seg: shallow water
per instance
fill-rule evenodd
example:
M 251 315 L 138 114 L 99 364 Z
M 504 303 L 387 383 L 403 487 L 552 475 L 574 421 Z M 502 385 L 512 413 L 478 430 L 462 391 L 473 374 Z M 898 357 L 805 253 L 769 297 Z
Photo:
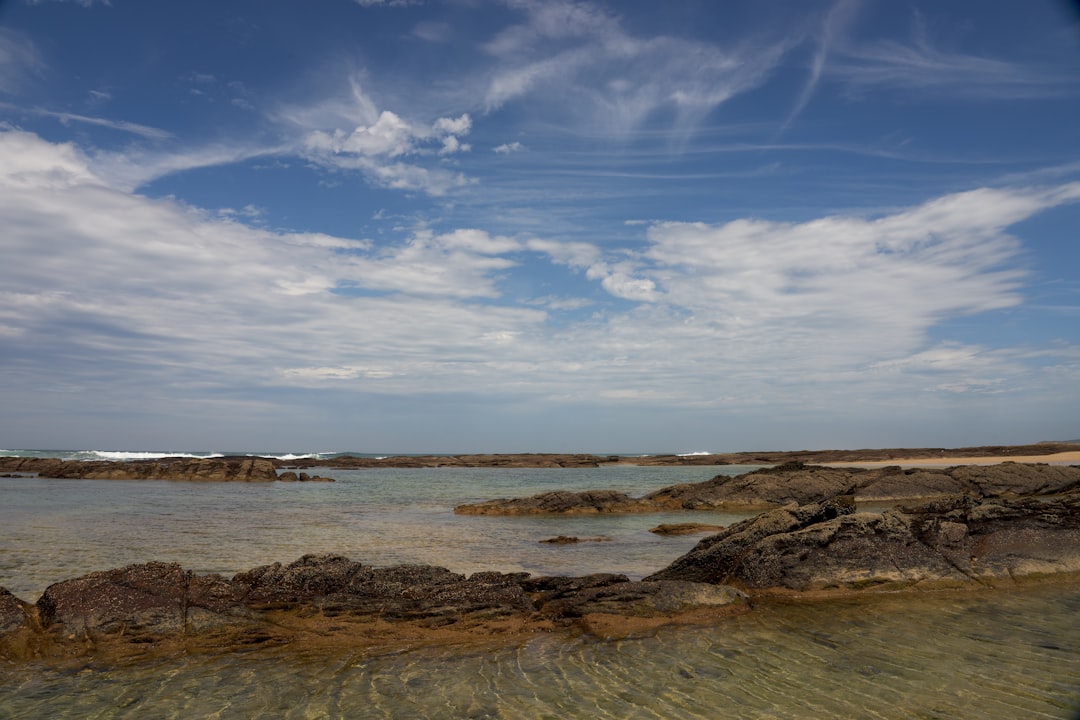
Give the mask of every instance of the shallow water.
M 758 603 L 752 612 L 705 627 L 670 628 L 641 639 L 609 641 L 555 634 L 497 643 L 309 653 L 274 647 L 221 656 L 179 656 L 110 667 L 90 663 L 77 667 L 0 666 L 0 718 L 325 718 L 1073 718 L 1080 706 L 1080 587 L 1047 587 L 1008 592 L 910 594 L 812 604 Z M 341 479 L 333 485 L 0 480 L 0 584 L 33 601 L 48 583 L 103 568 L 154 559 L 173 560 L 201 572 L 231 573 L 269 561 L 289 562 L 305 552 L 339 552 L 373 565 L 428 561 L 462 572 L 489 569 L 571 574 L 616 570 L 638 577 L 664 566 L 700 538 L 661 538 L 646 531 L 660 522 L 686 521 L 688 516 L 640 515 L 618 518 L 492 518 L 452 515 L 454 503 L 559 489 L 611 487 L 638 494 L 672 483 L 707 479 L 717 468 L 604 468 L 584 470 L 428 470 L 325 471 Z M 611 536 L 610 542 L 544 546 L 537 540 L 558 535 Z M 723 524 L 736 518 L 694 514 L 693 519 Z
M 316 468 L 309 472 L 336 477 L 337 483 L 192 483 L 165 481 L 52 480 L 0 478 L 0 585 L 33 602 L 49 584 L 97 570 L 152 560 L 175 561 L 196 572 L 231 574 L 262 564 L 293 561 L 305 553 L 339 553 L 369 565 L 384 566 L 402 563 L 429 563 L 467 574 L 482 570 L 575 575 L 596 572 L 621 572 L 637 578 L 658 570 L 693 546 L 700 537 L 661 537 L 647 531 L 660 523 L 687 521 L 685 513 L 595 517 L 483 517 L 454 515 L 456 504 L 500 497 L 516 497 L 557 489 L 611 488 L 638 495 L 675 483 L 705 480 L 717 474 L 718 468 L 650 468 L 625 466 L 591 469 L 466 469 L 454 468 L 347 470 Z M 608 539 L 556 547 L 538 541 L 559 535 Z M 728 525 L 744 516 L 718 513 L 694 513 L 695 521 Z M 731 466 L 718 469 L 730 475 L 745 471 L 747 467 Z

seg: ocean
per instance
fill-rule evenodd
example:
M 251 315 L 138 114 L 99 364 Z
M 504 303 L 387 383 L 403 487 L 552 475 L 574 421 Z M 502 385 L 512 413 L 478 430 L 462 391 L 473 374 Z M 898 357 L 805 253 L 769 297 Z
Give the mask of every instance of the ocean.
M 1045 587 L 1011 591 L 912 593 L 816 603 L 756 603 L 753 611 L 704 627 L 670 627 L 645 637 L 615 641 L 559 633 L 481 643 L 401 646 L 377 650 L 305 653 L 274 647 L 218 656 L 182 655 L 107 667 L 91 660 L 74 667 L 0 665 L 0 719 L 13 718 L 720 718 L 1074 718 L 1080 705 L 1080 587 Z M 52 582 L 135 562 L 174 561 L 200 573 L 233 573 L 271 562 L 290 562 L 307 553 L 338 553 L 373 566 L 426 562 L 467 574 L 485 569 L 556 576 L 618 571 L 637 579 L 663 567 L 697 543 L 701 536 L 663 537 L 647 531 L 659 523 L 686 522 L 683 513 L 602 517 L 501 518 L 453 515 L 454 504 L 561 489 L 611 488 L 637 495 L 671 484 L 748 471 L 750 467 L 636 467 L 623 465 L 580 469 L 312 469 L 339 482 L 250 484 L 0 478 L 0 585 L 31 602 Z M 117 459 L 178 454 L 32 451 L 42 456 Z M 693 520 L 727 525 L 742 515 L 694 513 Z M 540 543 L 559 534 L 605 540 L 569 545 Z M 184 453 L 195 457 L 243 453 Z

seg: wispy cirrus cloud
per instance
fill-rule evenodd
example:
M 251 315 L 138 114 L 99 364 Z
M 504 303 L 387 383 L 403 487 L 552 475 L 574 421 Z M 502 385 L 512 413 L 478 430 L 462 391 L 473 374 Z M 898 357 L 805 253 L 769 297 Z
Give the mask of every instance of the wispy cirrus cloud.
M 855 92 L 883 88 L 972 99 L 1001 100 L 1047 97 L 1060 97 L 1080 92 L 1080 84 L 1074 74 L 1063 73 L 1057 67 L 1042 67 L 941 48 L 934 42 L 921 15 L 916 14 L 913 21 L 912 37 L 909 42 L 887 39 L 861 44 L 847 43 L 836 54 L 836 61 L 829 63 L 828 72 Z
M 12 29 L 0 27 L 0 93 L 14 93 L 24 86 L 35 76 L 43 72 L 46 66 L 42 57 L 33 41 L 24 34 Z
M 727 48 L 690 39 L 663 36 L 639 37 L 626 32 L 616 16 L 596 5 L 570 0 L 547 2 L 516 0 L 507 4 L 526 13 L 526 22 L 502 30 L 483 47 L 499 62 L 487 85 L 485 102 L 489 111 L 527 96 L 565 112 L 592 126 L 625 135 L 660 113 L 668 113 L 674 125 L 686 128 L 723 103 L 764 83 L 787 52 L 802 40 L 795 36 L 773 40 L 759 38 Z
M 828 215 L 798 223 L 747 218 L 721 224 L 662 222 L 632 226 L 635 237 L 607 247 L 550 238 L 506 236 L 475 227 L 413 229 L 397 242 L 273 231 L 245 224 L 242 214 L 216 215 L 167 199 L 149 199 L 110 184 L 78 148 L 10 129 L 0 133 L 0 213 L 5 218 L 4 259 L 20 270 L 0 280 L 0 382 L 6 397 L 41 392 L 62 377 L 66 394 L 141 407 L 222 407 L 222 392 L 246 388 L 283 393 L 333 388 L 335 392 L 416 398 L 452 392 L 492 399 L 529 398 L 530 402 L 742 410 L 819 402 L 833 406 L 850 398 L 896 401 L 911 394 L 1045 393 L 1078 371 L 1075 348 L 1048 348 L 1037 358 L 1009 349 L 931 339 L 931 330 L 947 319 L 1020 305 L 1025 277 L 1014 267 L 1022 248 L 1007 228 L 1046 209 L 1080 201 L 1080 184 L 972 190 L 874 216 Z M 519 289 L 542 268 L 542 273 L 579 277 L 580 294 L 539 286 L 532 295 Z
M 26 115 L 54 118 L 62 123 L 78 123 L 103 127 L 139 136 L 149 140 L 164 140 L 174 138 L 173 133 L 162 129 L 127 121 L 49 110 L 42 108 L 25 108 L 9 103 L 0 102 L 0 108 Z
M 111 0 L 24 0 L 29 4 L 33 5 L 42 4 L 45 2 L 68 2 L 86 7 L 91 7 L 95 5 L 111 6 Z

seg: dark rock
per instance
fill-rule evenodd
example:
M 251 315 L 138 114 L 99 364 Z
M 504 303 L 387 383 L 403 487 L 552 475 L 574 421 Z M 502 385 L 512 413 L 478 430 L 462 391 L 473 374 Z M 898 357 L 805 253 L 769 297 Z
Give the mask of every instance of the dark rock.
M 38 616 L 43 627 L 64 634 L 90 635 L 99 634 L 124 634 L 134 639 L 187 633 L 195 623 L 197 630 L 231 623 L 247 614 L 234 587 L 221 576 L 196 576 L 174 563 L 151 562 L 95 573 L 51 585 L 37 602 Z
M 21 473 L 33 473 L 42 478 L 82 479 L 139 480 L 143 479 L 218 482 L 268 482 L 278 479 L 274 462 L 264 458 L 238 457 L 234 458 L 167 458 L 156 460 L 121 462 L 101 461 L 67 461 L 43 458 L 0 458 L 0 468 Z
M 339 555 L 313 555 L 309 554 L 284 567 L 281 563 L 257 567 L 233 576 L 233 583 L 242 589 L 244 602 L 254 605 L 267 604 L 292 604 L 346 591 L 355 578 L 364 571 L 364 565 Z
M 523 515 L 546 514 L 589 514 L 620 513 L 640 511 L 652 511 L 651 507 L 620 492 L 609 490 L 600 490 L 577 492 L 561 490 L 548 492 L 526 498 L 497 500 L 455 507 L 455 513 L 466 515 Z
M 868 471 L 857 469 L 808 466 L 800 462 L 790 462 L 774 468 L 767 468 L 733 477 L 719 476 L 703 483 L 684 484 L 667 487 L 645 496 L 646 501 L 665 509 L 752 511 L 791 503 L 804 504 L 854 492 L 860 480 Z
M 1059 573 L 1080 572 L 1080 492 L 1052 501 L 1000 498 L 987 501 L 963 495 L 901 510 L 889 510 L 882 514 L 843 512 L 829 519 L 829 511 L 820 504 L 771 511 L 732 526 L 726 532 L 704 539 L 689 553 L 646 580 L 680 579 L 701 582 L 729 583 L 752 590 L 777 588 L 791 590 L 894 588 L 918 585 L 972 585 Z
M 715 532 L 725 530 L 724 526 L 699 523 L 679 523 L 677 524 L 662 524 L 650 529 L 652 533 L 665 536 L 677 536 L 710 532 Z
M 586 538 L 580 538 L 573 536 L 565 536 L 562 535 L 538 541 L 541 543 L 560 545 L 575 544 L 583 542 L 609 542 L 613 538 L 601 536 Z
M 776 467 L 762 469 L 736 476 L 719 476 L 704 482 L 673 485 L 638 498 L 632 498 L 622 493 L 598 490 L 581 492 L 553 491 L 526 498 L 497 500 L 455 507 L 457 514 L 498 515 L 632 513 L 695 510 L 746 512 L 766 510 L 793 503 L 799 505 L 824 501 L 836 497 L 849 497 L 858 502 L 880 502 L 928 498 L 968 492 L 988 497 L 1004 494 L 1025 495 L 1060 493 L 1080 486 L 1080 467 L 1008 463 L 989 466 L 958 466 L 942 470 L 903 470 L 896 465 L 878 469 L 819 467 L 792 461 Z
M 0 587 L 0 635 L 31 627 L 31 623 L 23 602 L 16 597 L 5 588 Z

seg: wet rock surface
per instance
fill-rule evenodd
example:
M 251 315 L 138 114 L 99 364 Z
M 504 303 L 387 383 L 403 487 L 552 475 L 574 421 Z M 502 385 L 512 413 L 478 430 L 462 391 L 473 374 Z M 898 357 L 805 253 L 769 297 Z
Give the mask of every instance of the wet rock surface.
M 525 573 L 480 572 L 467 577 L 436 566 L 416 565 L 376 568 L 336 555 L 307 555 L 290 564 L 260 566 L 228 578 L 217 575 L 197 575 L 173 563 L 150 562 L 91 574 L 51 585 L 32 607 L 0 589 L 0 657 L 8 659 L 81 655 L 120 648 L 187 647 L 218 650 L 243 648 L 256 643 L 327 642 L 365 642 L 377 637 L 416 638 L 527 632 L 557 629 L 588 630 L 581 618 L 608 615 L 605 632 L 619 626 L 619 618 L 649 619 L 662 625 L 690 612 L 744 609 L 747 601 L 741 592 L 713 585 L 699 586 L 691 582 L 632 582 L 622 575 L 599 575 L 580 578 L 534 578 Z
M 677 536 L 694 534 L 713 533 L 724 530 L 725 526 L 699 523 L 677 523 L 675 524 L 662 524 L 650 529 L 650 532 L 662 536 Z
M 876 469 L 823 467 L 789 462 L 775 467 L 765 468 L 736 476 L 719 476 L 703 482 L 672 485 L 636 499 L 614 491 L 554 491 L 526 498 L 494 500 L 455 507 L 455 513 L 469 515 L 581 514 L 659 512 L 690 510 L 742 512 L 759 511 L 791 504 L 802 505 L 848 495 L 858 502 L 891 502 L 966 493 L 981 497 L 1009 495 L 1048 495 L 1080 487 L 1080 466 L 1058 466 L 1007 462 L 988 466 L 957 466 L 939 470 L 908 469 L 892 466 Z

